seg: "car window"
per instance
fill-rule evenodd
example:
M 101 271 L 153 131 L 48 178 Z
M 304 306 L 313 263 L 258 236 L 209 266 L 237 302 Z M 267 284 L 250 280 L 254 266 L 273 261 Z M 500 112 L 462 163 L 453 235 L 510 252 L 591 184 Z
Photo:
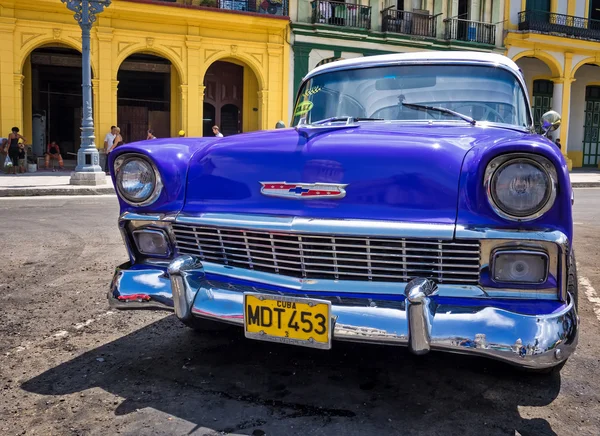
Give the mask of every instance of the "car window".
M 303 116 L 308 123 L 332 117 L 362 117 L 401 121 L 408 120 L 443 120 L 456 119 L 453 115 L 432 111 L 424 111 L 405 106 L 401 103 L 409 103 L 447 108 L 478 120 L 527 127 L 530 123 L 524 91 L 516 77 L 510 72 L 502 68 L 466 65 L 406 65 L 365 68 L 327 72 L 316 76 L 306 82 L 300 91 L 294 114 L 293 125 L 297 124 Z

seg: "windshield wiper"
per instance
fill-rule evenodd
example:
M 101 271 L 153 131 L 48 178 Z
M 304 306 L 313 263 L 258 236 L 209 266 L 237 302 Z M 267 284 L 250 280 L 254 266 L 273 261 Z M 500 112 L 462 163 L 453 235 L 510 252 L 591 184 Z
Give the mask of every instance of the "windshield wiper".
M 330 122 L 337 122 L 344 121 L 349 124 L 360 121 L 383 121 L 383 119 L 381 118 L 356 117 L 331 117 L 325 119 L 316 121 L 311 123 L 313 125 L 319 125 L 324 124 Z
M 408 103 L 400 102 L 401 105 L 406 107 L 413 108 L 420 110 L 428 111 L 430 110 L 452 115 L 460 118 L 468 122 L 472 125 L 476 125 L 476 120 L 468 116 L 444 107 L 437 107 L 412 103 Z

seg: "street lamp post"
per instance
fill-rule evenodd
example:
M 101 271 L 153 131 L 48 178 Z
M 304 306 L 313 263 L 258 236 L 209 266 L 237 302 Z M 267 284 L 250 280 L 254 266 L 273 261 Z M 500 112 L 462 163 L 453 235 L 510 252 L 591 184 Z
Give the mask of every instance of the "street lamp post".
M 78 151 L 76 168 L 71 177 L 70 183 L 77 185 L 94 185 L 106 183 L 106 178 L 104 172 L 99 164 L 99 154 L 95 146 L 94 126 L 92 104 L 91 66 L 90 55 L 90 30 L 96 19 L 96 15 L 110 5 L 111 0 L 60 0 L 67 5 L 68 9 L 74 12 L 74 17 L 82 30 L 82 112 L 81 145 Z

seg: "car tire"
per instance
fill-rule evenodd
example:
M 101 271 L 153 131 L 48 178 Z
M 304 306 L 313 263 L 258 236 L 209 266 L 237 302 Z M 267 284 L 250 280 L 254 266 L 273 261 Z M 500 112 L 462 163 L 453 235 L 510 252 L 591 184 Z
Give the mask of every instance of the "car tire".
M 227 323 L 219 322 L 203 318 L 193 317 L 188 320 L 182 320 L 183 324 L 197 332 L 217 332 L 230 330 L 236 326 Z

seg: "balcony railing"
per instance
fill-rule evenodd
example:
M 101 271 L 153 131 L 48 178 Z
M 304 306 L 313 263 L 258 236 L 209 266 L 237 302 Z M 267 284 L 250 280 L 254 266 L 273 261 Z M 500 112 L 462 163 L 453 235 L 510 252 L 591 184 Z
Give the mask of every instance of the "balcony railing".
M 571 37 L 585 39 L 600 40 L 600 21 L 579 17 L 560 14 L 544 11 L 531 10 L 525 11 L 519 13 L 519 30 L 530 31 L 537 31 L 545 33 L 559 33 Z
M 444 20 L 445 28 L 445 40 L 455 40 L 473 42 L 484 44 L 495 45 L 496 25 L 488 23 L 479 22 L 460 19 L 455 17 Z
M 390 9 L 382 11 L 382 31 L 387 32 L 428 37 L 436 37 L 436 20 L 437 16 L 427 15 L 425 14 Z
M 317 0 L 311 2 L 312 8 L 312 13 L 311 22 L 314 24 L 325 24 L 346 27 L 365 29 L 371 29 L 371 6 L 366 6 L 335 1 Z
M 284 16 L 289 16 L 288 5 L 288 0 L 201 0 L 151 0 L 151 2 L 177 4 L 194 7 L 202 7 L 233 11 L 250 12 L 269 15 Z

